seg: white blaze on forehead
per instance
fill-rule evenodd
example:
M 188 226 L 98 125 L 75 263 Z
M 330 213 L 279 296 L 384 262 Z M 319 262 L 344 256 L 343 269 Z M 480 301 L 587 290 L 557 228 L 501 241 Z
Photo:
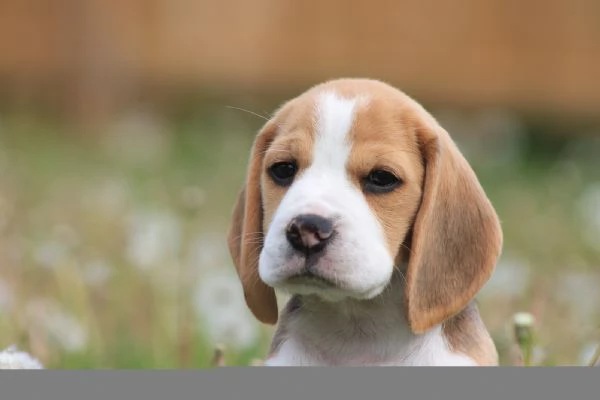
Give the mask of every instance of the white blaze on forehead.
M 345 172 L 345 165 L 351 150 L 351 144 L 348 138 L 348 134 L 352 126 L 357 99 L 348 99 L 341 97 L 334 92 L 328 91 L 319 95 L 316 104 L 316 138 L 314 150 L 312 167 L 320 169 L 324 167 L 329 170 L 333 170 L 341 172 Z
M 363 299 L 372 297 L 380 293 L 389 282 L 393 269 L 393 259 L 387 248 L 383 230 L 368 204 L 360 188 L 354 185 L 347 171 L 347 163 L 353 146 L 349 137 L 356 115 L 357 106 L 364 104 L 366 97 L 345 98 L 332 91 L 324 91 L 315 98 L 313 118 L 315 133 L 315 139 L 312 150 L 312 162 L 304 172 L 295 179 L 280 203 L 269 226 L 259 260 L 259 274 L 264 282 L 274 287 L 293 289 L 294 293 L 305 294 L 319 293 L 325 299 L 337 300 L 350 296 Z M 287 285 L 287 278 L 305 270 L 306 259 L 292 252 L 286 237 L 286 228 L 292 219 L 303 214 L 316 214 L 336 221 L 337 240 L 329 244 L 316 267 L 340 284 L 338 289 L 325 290 L 310 286 Z

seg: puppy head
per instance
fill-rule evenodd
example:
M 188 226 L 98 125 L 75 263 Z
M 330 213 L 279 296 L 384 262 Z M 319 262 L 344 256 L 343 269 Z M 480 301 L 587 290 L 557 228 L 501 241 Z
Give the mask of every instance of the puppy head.
M 424 332 L 460 311 L 489 278 L 501 248 L 502 236 L 497 216 L 472 170 L 448 135 L 422 107 L 401 92 L 381 82 L 363 79 L 339 79 L 316 86 L 284 105 L 256 136 L 245 186 L 238 198 L 228 236 L 229 247 L 243 286 L 248 306 L 259 320 L 269 324 L 277 322 L 277 307 L 273 287 L 293 293 L 317 295 L 328 301 L 375 298 L 389 285 L 394 269 L 407 263 L 405 291 L 407 320 L 415 333 Z

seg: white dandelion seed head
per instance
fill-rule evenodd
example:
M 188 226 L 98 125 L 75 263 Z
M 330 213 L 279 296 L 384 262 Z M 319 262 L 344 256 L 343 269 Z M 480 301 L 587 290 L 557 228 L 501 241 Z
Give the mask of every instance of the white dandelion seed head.
M 600 342 L 588 342 L 583 345 L 578 355 L 578 364 L 582 366 L 586 366 L 590 364 L 593 358 L 598 350 L 600 346 Z M 595 365 L 600 365 L 599 363 Z
M 111 276 L 113 272 L 113 269 L 110 264 L 102 260 L 93 260 L 83 265 L 83 269 L 82 273 L 85 281 L 88 285 L 95 286 L 99 286 L 105 283 Z
M 525 293 L 530 283 L 531 271 L 530 267 L 527 261 L 516 256 L 502 256 L 497 265 L 492 275 L 481 291 L 482 296 L 499 297 L 507 297 L 512 298 L 517 297 Z
M 535 320 L 532 314 L 527 312 L 519 312 L 513 315 L 513 322 L 516 326 L 523 327 L 532 327 L 534 323 Z
M 579 326 L 586 329 L 594 329 L 594 318 L 597 317 L 600 304 L 600 293 L 598 289 L 600 286 L 600 277 L 596 274 L 584 271 L 573 271 L 564 274 L 558 279 L 556 293 L 557 300 L 570 308 L 572 316 L 577 319 Z
M 67 352 L 78 352 L 84 350 L 88 343 L 88 333 L 85 327 L 80 323 L 76 317 L 65 310 L 61 309 L 59 305 L 50 300 L 34 299 L 27 306 L 27 314 L 29 318 L 29 323 L 46 334 Z
M 121 179 L 115 178 L 108 178 L 99 182 L 94 182 L 85 189 L 82 197 L 84 205 L 97 213 L 106 214 L 115 214 L 123 211 L 128 205 L 131 199 L 131 189 L 127 182 Z
M 11 346 L 6 349 L 0 352 L 0 370 L 27 369 L 43 369 L 41 362 L 29 354 L 23 351 L 18 350 L 16 346 Z
M 177 257 L 181 245 L 182 235 L 182 228 L 180 220 L 173 214 L 166 211 L 151 210 L 149 211 L 142 211 L 133 215 L 130 222 L 127 249 L 127 256 L 129 260 L 137 268 L 141 270 L 147 270 L 162 264 Z
M 194 296 L 194 307 L 200 322 L 202 331 L 207 335 L 212 342 L 219 342 L 237 348 L 244 348 L 255 344 L 259 337 L 259 327 L 247 307 L 245 302 L 242 288 L 235 272 L 224 269 L 209 271 L 201 277 Z
M 52 269 L 57 267 L 68 259 L 70 254 L 70 247 L 67 243 L 54 239 L 50 239 L 41 243 L 34 248 L 33 257 L 35 262 L 47 269 Z
M 218 235 L 203 233 L 198 236 L 192 243 L 189 250 L 188 261 L 190 268 L 194 270 L 204 270 L 222 265 L 228 261 L 230 256 L 225 244 L 223 237 Z

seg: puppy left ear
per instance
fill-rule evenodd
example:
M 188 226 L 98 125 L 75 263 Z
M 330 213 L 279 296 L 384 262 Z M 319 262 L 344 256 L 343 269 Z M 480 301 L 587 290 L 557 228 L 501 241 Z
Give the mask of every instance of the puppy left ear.
M 422 201 L 414 223 L 408 266 L 406 273 L 405 302 L 407 319 L 413 332 L 422 333 L 443 322 L 463 309 L 491 276 L 502 247 L 502 233 L 498 217 L 472 169 L 446 131 L 433 118 L 428 126 L 418 129 L 418 137 L 425 166 L 425 178 Z
M 258 134 L 253 145 L 246 181 L 237 198 L 227 236 L 228 247 L 244 290 L 244 294 L 247 305 L 257 319 L 265 324 L 275 324 L 278 319 L 278 309 L 274 289 L 265 284 L 259 277 L 258 262 L 264 238 L 263 229 L 263 214 L 260 178 L 263 166 L 264 155 L 275 134 L 276 127 L 273 121 L 269 121 Z

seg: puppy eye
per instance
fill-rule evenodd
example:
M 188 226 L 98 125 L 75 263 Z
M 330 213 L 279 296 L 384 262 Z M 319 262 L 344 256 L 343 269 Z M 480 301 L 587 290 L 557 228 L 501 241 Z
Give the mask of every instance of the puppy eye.
M 290 185 L 297 171 L 297 165 L 293 162 L 279 162 L 270 166 L 268 170 L 269 174 L 276 184 L 282 186 L 286 186 Z
M 370 172 L 365 178 L 363 184 L 365 191 L 372 193 L 387 193 L 392 191 L 398 187 L 403 183 L 401 179 L 397 178 L 395 175 L 390 172 L 383 170 L 378 169 Z

